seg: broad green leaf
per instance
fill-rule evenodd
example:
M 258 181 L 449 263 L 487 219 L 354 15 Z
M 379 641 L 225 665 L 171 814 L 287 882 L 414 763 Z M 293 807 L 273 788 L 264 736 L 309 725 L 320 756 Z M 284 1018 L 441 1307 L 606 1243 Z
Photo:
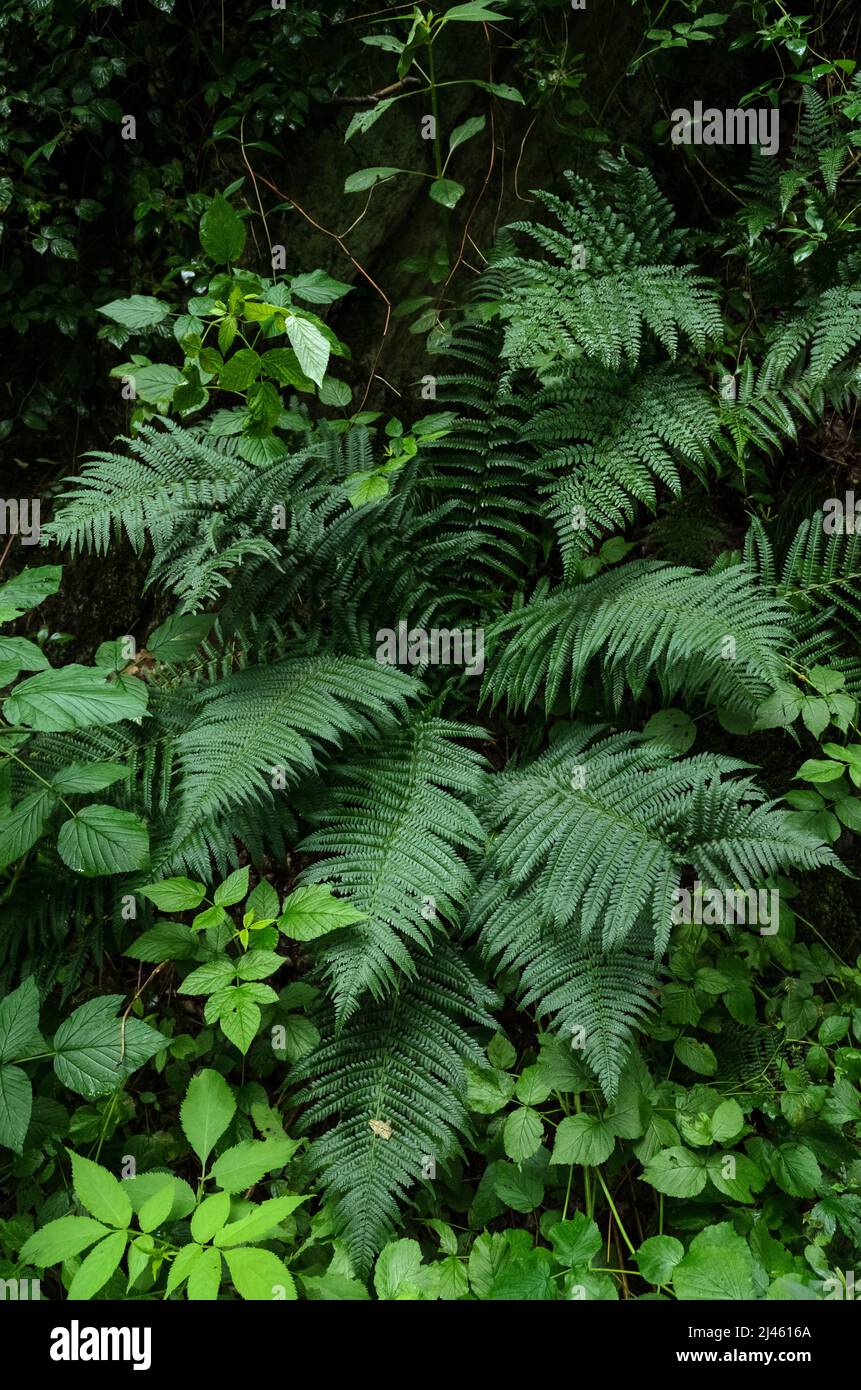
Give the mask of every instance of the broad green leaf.
M 822 1178 L 821 1170 L 813 1151 L 801 1144 L 786 1143 L 779 1146 L 771 1156 L 772 1175 L 776 1183 L 790 1196 L 809 1198 L 817 1194 Z
M 161 922 L 155 927 L 141 935 L 123 954 L 132 959 L 154 963 L 170 960 L 180 960 L 191 959 L 196 955 L 200 945 L 199 938 L 189 927 L 177 922 Z
M 193 1243 L 181 1248 L 171 1264 L 166 1285 L 166 1293 L 169 1295 L 177 1290 L 188 1279 L 204 1252 L 203 1247 Z M 220 1258 L 219 1260 L 219 1281 L 220 1279 Z
M 243 221 L 222 195 L 218 194 L 211 201 L 201 219 L 199 233 L 202 247 L 215 262 L 220 265 L 238 261 L 245 246 L 246 232 Z
M 59 590 L 62 574 L 62 565 L 48 565 L 26 568 L 13 578 L 0 586 L 0 621 L 10 621 L 42 603 L 44 599 L 54 594 Z
M 123 1189 L 127 1194 L 135 1212 L 139 1214 L 150 1199 L 162 1192 L 167 1183 L 172 1189 L 172 1203 L 167 1220 L 173 1221 L 182 1220 L 192 1212 L 196 1204 L 195 1196 L 188 1183 L 172 1174 L 164 1171 L 154 1171 L 140 1174 L 136 1177 L 123 1180 Z
M 688 1198 L 698 1195 L 706 1185 L 707 1178 L 705 1157 L 682 1146 L 673 1146 L 659 1152 L 645 1164 L 642 1179 L 661 1192 L 674 1197 Z
M 668 708 L 658 712 L 651 717 L 644 728 L 644 735 L 657 744 L 670 747 L 681 754 L 687 752 L 696 739 L 696 726 L 688 714 L 683 710 Z
M 540 1115 L 534 1110 L 525 1106 L 520 1106 L 507 1117 L 503 1131 L 503 1140 L 506 1154 L 517 1164 L 530 1156 L 540 1147 L 544 1132 L 544 1126 Z
M 536 1063 L 525 1068 L 518 1078 L 514 1093 L 521 1103 L 534 1106 L 543 1103 L 551 1093 L 552 1087 L 548 1084 L 542 1068 Z M 490 1044 L 487 1051 L 490 1056 Z
M 131 1203 L 119 1180 L 105 1168 L 83 1156 L 72 1152 L 70 1155 L 74 1190 L 79 1201 L 93 1217 L 111 1227 L 126 1228 L 130 1225 L 132 1217 Z
M 102 790 L 129 775 L 129 768 L 121 764 L 104 762 L 91 764 L 74 763 L 62 769 L 52 778 L 52 785 L 60 795 L 96 792 Z
M 253 349 L 241 348 L 226 361 L 219 375 L 219 385 L 224 390 L 235 392 L 242 392 L 248 389 L 260 374 L 261 358 Z
M 509 84 L 495 83 L 473 79 L 471 84 L 488 91 L 502 99 L 516 102 L 520 104 L 525 104 L 524 97 L 518 89 Z
M 216 889 L 213 896 L 213 901 L 215 905 L 223 907 L 234 905 L 246 897 L 248 890 L 249 869 L 247 865 L 230 874 Z
M 320 1041 L 320 1033 L 311 1020 L 299 1013 L 290 1013 L 276 1026 L 284 1032 L 278 1039 L 277 1047 L 273 1035 L 273 1052 L 279 1060 L 283 1058 L 293 1063 L 314 1050 Z
M 725 1196 L 743 1203 L 750 1203 L 754 1201 L 754 1194 L 765 1186 L 766 1178 L 758 1166 L 743 1153 L 724 1154 L 716 1153 L 709 1156 L 707 1160 L 708 1176 L 715 1187 Z
M 283 1136 L 260 1140 L 245 1140 L 222 1153 L 212 1165 L 211 1175 L 221 1188 L 228 1193 L 236 1193 L 246 1191 L 257 1183 L 268 1173 L 285 1166 L 293 1156 L 298 1146 L 298 1141 Z
M 117 1231 L 106 1237 L 96 1245 L 84 1259 L 72 1280 L 68 1295 L 69 1301 L 87 1301 L 105 1285 L 120 1263 L 127 1244 L 126 1232 Z
M 150 1232 L 155 1230 L 166 1222 L 172 1213 L 175 1197 L 175 1184 L 173 1178 L 167 1177 L 159 1189 L 152 1194 L 140 1207 L 138 1211 L 138 1222 L 142 1231 Z
M 28 1076 L 20 1067 L 7 1064 L 0 1066 L 0 1146 L 4 1146 L 21 1154 L 29 1125 L 32 1108 L 32 1087 Z
M 555 1299 L 555 1287 L 552 1275 L 550 1252 L 543 1248 L 537 1248 L 527 1252 L 521 1257 L 510 1262 L 495 1279 L 487 1296 L 490 1300 L 513 1301 L 542 1301 Z
M 285 965 L 286 958 L 270 950 L 252 949 L 238 959 L 236 963 L 236 972 L 239 979 L 254 981 L 265 979 Z
M 262 371 L 281 385 L 294 387 L 298 390 L 312 391 L 315 383 L 301 370 L 296 354 L 292 348 L 281 347 L 271 349 L 263 354 L 261 361 Z
M 146 648 L 153 657 L 162 662 L 171 663 L 182 662 L 191 657 L 211 630 L 214 620 L 212 614 L 173 614 L 152 632 L 148 638 Z
M 47 1224 L 36 1231 L 25 1243 L 20 1252 L 20 1261 L 38 1268 L 61 1263 L 75 1256 L 98 1239 L 108 1234 L 108 1228 L 98 1221 L 78 1216 L 65 1216 Z
M 295 353 L 301 370 L 319 387 L 322 383 L 328 365 L 330 353 L 330 344 L 317 326 L 308 320 L 292 315 L 286 320 L 286 334 Z
M 558 1222 L 551 1226 L 548 1233 L 556 1258 L 565 1267 L 588 1265 L 592 1258 L 601 1248 L 602 1238 L 596 1223 L 581 1212 L 577 1212 L 572 1219 Z
M 128 1016 L 123 1025 L 116 1015 L 117 1009 L 126 1003 L 122 995 L 98 996 L 80 1006 L 61 1024 L 53 1039 L 55 1071 L 62 1084 L 82 1095 L 92 1097 L 115 1091 L 123 1080 L 165 1046 L 165 1037 L 157 1030 L 137 1019 Z
M 168 364 L 159 363 L 136 368 L 132 374 L 136 396 L 145 402 L 156 405 L 164 401 L 169 402 L 178 388 L 186 386 L 186 379 L 183 373 L 177 368 Z
M 180 1120 L 183 1131 L 197 1157 L 204 1164 L 213 1148 L 230 1123 L 236 1108 L 236 1102 L 229 1086 L 221 1074 L 211 1069 L 204 1069 L 191 1080 L 180 1110 Z
M 487 1297 L 495 1279 L 511 1258 L 511 1248 L 505 1233 L 490 1234 L 485 1232 L 477 1237 L 471 1246 L 468 1263 L 468 1273 L 471 1288 L 478 1298 L 483 1299 Z
M 31 975 L 19 987 L 0 1000 L 0 1062 L 9 1062 L 23 1055 L 24 1050 L 37 1034 L 39 1025 L 39 994 L 34 980 Z
M 388 1243 L 379 1254 L 374 1271 L 374 1286 L 379 1299 L 384 1301 L 420 1297 L 418 1276 L 422 1265 L 421 1247 L 414 1239 L 400 1239 Z
M 197 1208 L 192 1216 L 190 1225 L 193 1239 L 200 1244 L 208 1242 L 223 1228 L 229 1217 L 230 1209 L 230 1195 L 226 1190 L 205 1198 Z
M 555 1164 L 578 1164 L 586 1166 L 597 1166 L 603 1163 L 611 1154 L 615 1145 L 615 1139 L 610 1123 L 589 1113 L 564 1118 L 557 1128 L 551 1162 Z
M 309 1199 L 305 1196 L 285 1195 L 265 1200 L 244 1217 L 225 1226 L 216 1237 L 216 1244 L 221 1248 L 231 1247 L 264 1239 L 301 1204 Z
M 280 904 L 278 894 L 269 882 L 265 879 L 260 879 L 248 897 L 246 905 L 247 910 L 252 911 L 256 920 L 268 919 L 273 920 L 278 917 L 280 910 Z
M 461 22 L 492 22 L 504 20 L 510 17 L 479 3 L 468 3 L 457 5 L 446 11 L 444 17 L 446 22 L 454 21 Z
M 127 872 L 146 868 L 149 858 L 149 839 L 146 824 L 134 813 L 111 806 L 99 804 L 89 804 L 62 825 L 58 838 L 58 852 L 65 863 L 75 871 L 90 876 Z
M 24 797 L 13 809 L 0 819 L 0 870 L 20 859 L 38 840 L 45 831 L 59 800 L 51 788 L 42 788 Z
M 219 956 L 214 959 L 206 962 L 190 973 L 179 988 L 178 993 L 184 995 L 211 994 L 230 985 L 235 978 L 235 964 L 231 957 Z
M 183 911 L 196 909 L 205 897 L 205 885 L 184 877 L 175 877 L 158 882 L 145 885 L 137 890 L 156 905 L 161 911 Z
M 721 1223 L 707 1228 L 694 1237 L 686 1254 L 673 1270 L 672 1282 L 677 1298 L 684 1300 L 722 1300 L 743 1301 L 755 1298 L 753 1279 L 753 1258 L 745 1240 L 737 1234 L 729 1223 Z
M 432 200 L 447 208 L 454 208 L 465 192 L 465 186 L 454 180 L 446 178 L 436 180 L 430 185 L 429 195 Z
M 350 475 L 344 480 L 344 486 L 347 492 L 350 505 L 355 508 L 378 501 L 389 494 L 390 486 L 385 476 L 376 469 L 360 471 Z
M 674 1269 L 684 1255 L 684 1247 L 679 1240 L 671 1236 L 659 1235 L 645 1240 L 638 1249 L 635 1256 L 640 1271 L 649 1284 L 662 1285 L 669 1283 Z
M 110 680 L 105 671 L 73 664 L 42 672 L 21 682 L 3 704 L 4 717 L 13 725 L 25 725 L 41 732 L 63 732 L 78 729 L 112 724 L 124 719 L 137 720 L 146 712 L 148 694 L 146 684 L 134 677 Z
M 331 931 L 352 925 L 366 918 L 366 914 L 356 910 L 348 900 L 337 898 L 327 885 L 315 884 L 297 888 L 285 898 L 278 926 L 282 933 L 292 940 L 307 941 L 315 939 Z
M 350 193 L 365 191 L 381 181 L 389 178 L 405 171 L 395 167 L 383 166 L 375 166 L 357 170 L 346 178 L 343 189 L 344 193 Z
M 226 988 L 220 996 L 215 1014 L 224 1033 L 243 1055 L 247 1053 L 260 1027 L 261 1015 L 259 1006 L 251 992 L 251 985 Z M 207 1010 L 207 1021 L 211 1021 L 212 1011 Z
M 734 1139 L 740 1134 L 744 1126 L 744 1116 L 741 1108 L 734 1099 L 726 1099 L 719 1104 L 711 1117 L 711 1136 L 714 1142 L 725 1143 Z
M 675 1040 L 674 1051 L 679 1060 L 686 1066 L 701 1075 L 714 1075 L 717 1069 L 717 1060 L 711 1047 L 697 1039 L 685 1035 Z
M 363 133 L 372 127 L 376 122 L 394 103 L 397 98 L 386 98 L 379 102 L 372 108 L 355 113 L 351 119 L 344 136 L 345 142 L 349 140 L 357 133 Z
M 323 270 L 319 269 L 292 277 L 290 287 L 292 293 L 309 302 L 323 304 L 330 304 L 342 298 L 352 290 L 353 286 L 336 279 Z
M 171 311 L 170 306 L 151 296 L 135 294 L 126 299 L 112 301 L 98 308 L 98 312 L 132 331 L 137 331 L 158 326 Z
M 22 637 L 13 637 L 0 634 L 0 665 L 14 665 L 17 671 L 23 670 L 34 671 L 50 669 L 50 664 L 46 656 L 36 644 Z
M 861 798 L 854 796 L 848 796 L 837 801 L 834 805 L 834 811 L 840 822 L 855 833 L 861 833 Z
M 483 1114 L 493 1114 L 505 1106 L 511 1098 L 515 1089 L 515 1078 L 508 1073 L 496 1069 L 480 1068 L 467 1061 L 466 1065 L 467 1079 L 467 1108 L 471 1111 Z
M 486 1049 L 488 1058 L 494 1068 L 504 1070 L 513 1066 L 517 1058 L 517 1051 L 503 1033 L 497 1033 L 490 1039 Z M 527 1103 L 535 1103 L 532 1095 L 520 1095 L 518 1089 L 518 1098 Z M 545 1093 L 549 1095 L 552 1088 L 548 1086 Z M 527 1071 L 533 1071 L 530 1067 Z M 516 1085 L 520 1086 L 520 1080 Z
M 796 779 L 800 779 L 816 784 L 822 784 L 837 780 L 844 773 L 844 767 L 837 761 L 832 761 L 817 759 L 809 759 L 804 762 L 795 775 Z
M 348 384 L 340 380 L 327 375 L 319 388 L 318 397 L 322 404 L 338 408 L 345 408 L 352 401 L 352 390 Z
M 519 1167 L 507 1162 L 501 1162 L 496 1165 L 493 1177 L 493 1188 L 499 1198 L 504 1204 L 521 1213 L 528 1213 L 535 1210 L 544 1201 L 544 1182 L 541 1172 L 527 1161 Z
M 187 1297 L 189 1301 L 216 1301 L 221 1281 L 222 1263 L 220 1252 L 210 1246 L 204 1249 L 197 1247 L 200 1252 L 192 1263 L 188 1274 Z
M 224 1251 L 232 1283 L 243 1299 L 258 1301 L 294 1301 L 297 1296 L 292 1276 L 281 1259 L 271 1251 L 251 1248 L 241 1248 Z
M 484 130 L 486 123 L 485 117 L 483 115 L 469 118 L 453 130 L 449 137 L 449 148 L 450 152 L 454 150 L 477 134 Z

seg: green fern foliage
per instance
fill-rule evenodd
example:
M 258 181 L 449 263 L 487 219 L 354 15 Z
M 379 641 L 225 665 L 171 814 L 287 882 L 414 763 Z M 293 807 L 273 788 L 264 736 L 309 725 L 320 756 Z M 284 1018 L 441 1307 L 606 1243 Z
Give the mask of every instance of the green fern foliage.
M 497 262 L 496 272 L 509 266 L 516 274 L 504 315 L 508 321 L 504 353 L 517 366 L 534 367 L 555 357 L 570 361 L 584 353 L 610 370 L 639 360 L 647 333 L 674 359 L 684 338 L 699 352 L 720 338 L 723 324 L 711 283 L 690 266 L 673 265 L 673 238 L 662 236 L 672 214 L 647 171 L 634 171 L 623 161 L 612 161 L 613 180 L 606 194 L 578 175 L 565 174 L 572 194 L 569 204 L 541 191 L 536 194 L 563 230 L 518 222 L 511 227 L 535 240 L 551 260 L 540 262 L 518 257 Z
M 486 738 L 482 729 L 420 715 L 395 734 L 390 734 L 350 759 L 326 787 L 323 826 L 306 838 L 300 849 L 323 856 L 302 875 L 306 882 L 333 882 L 349 895 L 353 906 L 366 915 L 366 920 L 323 943 L 319 955 L 320 967 L 327 979 L 339 1024 L 354 1014 L 366 992 L 379 1000 L 396 985 L 401 975 L 413 976 L 419 955 L 437 948 L 445 922 L 455 922 L 467 901 L 471 879 L 462 851 L 479 849 L 484 830 L 469 802 L 485 790 L 482 756 L 456 740 Z
M 790 814 L 769 807 L 750 780 L 729 778 L 746 765 L 713 753 L 681 758 L 636 734 L 622 733 L 599 739 L 596 726 L 575 727 L 525 768 L 502 775 L 489 819 L 492 835 L 491 865 L 496 877 L 521 891 L 532 888 L 542 920 L 565 928 L 577 920 L 582 945 L 597 942 L 604 953 L 622 947 L 637 931 L 649 928 L 656 960 L 664 953 L 670 934 L 672 903 L 685 869 L 691 866 L 705 883 L 750 886 L 788 866 L 811 868 L 836 861 L 818 839 L 796 828 Z
M 430 1160 L 442 1164 L 460 1151 L 460 1141 L 469 1131 L 464 1060 L 486 1065 L 485 1055 L 466 1029 L 470 1025 L 494 1027 L 489 1011 L 494 996 L 477 981 L 455 949 L 440 940 L 432 957 L 420 954 L 407 981 L 384 1000 L 369 1002 L 344 1027 L 338 1027 L 332 1008 L 318 1022 L 324 1033 L 318 1049 L 302 1063 L 295 1076 L 307 1086 L 297 1099 L 308 1103 L 302 1119 L 306 1129 L 328 1123 L 330 1127 L 311 1143 L 310 1157 L 328 1195 L 335 1200 L 335 1223 L 359 1272 L 365 1275 L 375 1254 L 396 1229 L 398 1209 Z
M 687 697 L 698 695 L 727 707 L 755 709 L 783 674 L 780 654 L 789 639 L 789 613 L 781 603 L 755 584 L 751 570 L 742 564 L 708 573 L 643 559 L 611 570 L 586 583 L 539 595 L 493 625 L 493 640 L 513 631 L 513 636 L 491 663 L 484 690 L 494 705 L 504 698 L 512 711 L 529 707 L 542 685 L 548 710 L 562 691 L 575 708 L 591 665 L 600 662 L 608 697 L 618 706 L 629 688 L 638 698 L 650 676 L 656 677 L 666 702 L 681 692 Z
M 372 734 L 396 712 L 404 715 L 406 697 L 415 692 L 415 681 L 394 668 L 349 658 L 320 656 L 248 668 L 198 692 L 188 728 L 178 736 L 177 749 L 181 775 L 177 840 L 209 820 L 217 820 L 238 806 L 274 799 L 273 788 L 315 768 L 315 754 L 323 746 L 338 746 L 344 738 Z
M 554 483 L 541 489 L 550 495 L 547 508 L 556 529 L 564 559 L 575 558 L 605 533 L 622 530 L 633 521 L 638 501 L 654 512 L 660 484 L 677 496 L 681 488 L 681 466 L 685 466 L 701 479 L 718 421 L 714 401 L 693 375 L 662 364 L 614 373 L 587 360 L 557 386 L 549 386 L 537 394 L 531 404 L 531 418 L 523 437 L 541 455 L 544 467 L 553 470 Z
M 660 975 L 652 953 L 626 949 L 603 951 L 599 945 L 583 945 L 580 921 L 576 916 L 564 925 L 546 922 L 537 893 L 527 891 L 513 896 L 497 889 L 478 904 L 470 925 L 478 934 L 482 954 L 492 968 L 514 971 L 518 977 L 518 994 L 523 1008 L 535 1008 L 538 1019 L 552 1018 L 554 1030 L 576 1050 L 576 1055 L 592 1068 L 607 1099 L 612 1100 L 633 1039 L 654 1010 Z

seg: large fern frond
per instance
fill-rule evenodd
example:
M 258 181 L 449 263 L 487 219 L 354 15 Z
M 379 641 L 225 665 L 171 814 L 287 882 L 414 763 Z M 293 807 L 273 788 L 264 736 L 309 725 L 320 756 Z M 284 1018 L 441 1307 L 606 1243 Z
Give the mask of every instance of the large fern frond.
M 681 692 L 731 707 L 753 709 L 773 689 L 783 670 L 781 654 L 789 639 L 789 615 L 785 606 L 757 585 L 749 567 L 740 564 L 709 573 L 644 559 L 612 569 L 587 582 L 538 597 L 498 621 L 489 632 L 493 642 L 509 631 L 515 634 L 497 655 L 493 647 L 484 689 L 495 704 L 504 698 L 512 710 L 529 707 L 543 683 L 546 709 L 551 707 L 561 690 L 569 696 L 572 709 L 577 705 L 590 664 L 600 661 L 609 698 L 620 706 L 627 687 L 638 697 L 651 674 L 657 677 L 665 702 Z
M 460 1151 L 460 1139 L 469 1133 L 464 1060 L 487 1063 L 483 1053 L 465 1029 L 468 1023 L 494 1027 L 488 1011 L 494 996 L 478 983 L 456 951 L 440 939 L 432 957 L 417 955 L 412 979 L 383 1001 L 370 1002 L 343 1027 L 338 1027 L 331 1006 L 318 1021 L 324 1036 L 316 1051 L 302 1063 L 296 1075 L 308 1085 L 298 1100 L 308 1102 L 301 1122 L 305 1130 L 335 1122 L 311 1144 L 310 1157 L 328 1195 L 335 1200 L 335 1223 L 361 1276 L 366 1274 L 376 1253 L 396 1231 L 399 1206 L 430 1160 L 442 1164 Z
M 412 974 L 416 957 L 439 939 L 443 920 L 456 920 L 467 899 L 471 876 L 461 852 L 480 847 L 484 832 L 469 802 L 485 789 L 481 755 L 454 740 L 485 738 L 484 730 L 421 715 L 396 734 L 389 734 L 333 771 L 326 785 L 322 827 L 309 835 L 299 848 L 324 856 L 303 873 L 304 882 L 335 882 L 367 920 L 322 942 L 318 960 L 329 985 L 339 1023 L 350 1017 L 367 991 L 377 1000 L 393 988 L 399 973 Z

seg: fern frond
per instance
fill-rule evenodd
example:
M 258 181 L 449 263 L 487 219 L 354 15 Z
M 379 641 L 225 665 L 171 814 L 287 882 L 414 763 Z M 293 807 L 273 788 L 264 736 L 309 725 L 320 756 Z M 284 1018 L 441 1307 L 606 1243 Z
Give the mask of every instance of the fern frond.
M 652 560 L 632 561 L 580 585 L 537 598 L 496 622 L 489 633 L 492 642 L 509 631 L 515 635 L 497 655 L 492 653 L 484 689 L 494 706 L 504 698 L 512 710 L 529 707 L 543 683 L 545 687 L 545 706 L 548 710 L 564 688 L 574 709 L 579 700 L 590 664 L 599 657 L 609 697 L 620 705 L 626 686 L 638 697 L 651 674 L 657 677 L 666 703 L 681 691 L 688 697 L 699 694 L 724 706 L 752 709 L 773 689 L 783 670 L 781 655 L 789 639 L 789 615 L 784 605 L 757 586 L 750 570 L 741 564 L 709 574 Z
M 432 957 L 417 956 L 412 979 L 383 1001 L 370 1002 L 342 1028 L 330 1007 L 319 1021 L 324 1037 L 316 1051 L 302 1062 L 297 1075 L 308 1087 L 297 1099 L 308 1102 L 301 1124 L 307 1130 L 334 1120 L 334 1124 L 311 1144 L 310 1157 L 328 1195 L 335 1199 L 335 1229 L 344 1240 L 359 1274 L 366 1275 L 374 1256 L 396 1230 L 399 1208 L 430 1158 L 441 1164 L 460 1152 L 460 1140 L 469 1134 L 464 1061 L 487 1063 L 483 1053 L 465 1029 L 468 1023 L 494 1027 L 487 1010 L 494 1000 L 448 944 L 440 940 Z
M 529 766 L 497 776 L 499 786 L 489 816 L 492 835 L 490 857 L 492 872 L 521 891 L 533 887 L 542 920 L 565 928 L 577 919 L 583 946 L 599 941 L 602 951 L 616 951 L 640 928 L 651 930 L 656 960 L 662 955 L 669 938 L 673 897 L 685 868 L 692 865 L 706 883 L 751 885 L 791 865 L 810 867 L 837 861 L 819 839 L 797 828 L 791 814 L 761 804 L 761 795 L 749 780 L 722 780 L 746 765 L 711 753 L 681 758 L 633 733 L 615 734 L 596 742 L 600 728 L 579 726 L 567 733 Z
M 399 973 L 413 974 L 415 958 L 439 939 L 443 919 L 454 922 L 466 902 L 471 876 L 460 851 L 479 848 L 484 831 L 467 800 L 481 794 L 485 783 L 481 755 L 454 740 L 485 738 L 484 730 L 420 715 L 404 728 L 354 756 L 326 788 L 324 827 L 313 832 L 299 848 L 325 856 L 302 873 L 304 882 L 334 882 L 349 895 L 354 907 L 366 914 L 366 920 L 324 941 L 318 954 L 341 1023 L 352 1015 L 366 991 L 377 1000 L 393 988 Z

